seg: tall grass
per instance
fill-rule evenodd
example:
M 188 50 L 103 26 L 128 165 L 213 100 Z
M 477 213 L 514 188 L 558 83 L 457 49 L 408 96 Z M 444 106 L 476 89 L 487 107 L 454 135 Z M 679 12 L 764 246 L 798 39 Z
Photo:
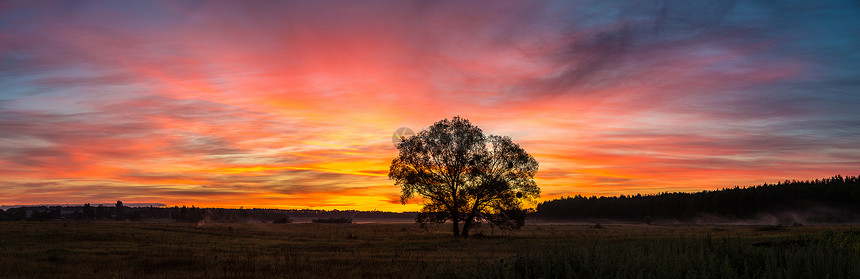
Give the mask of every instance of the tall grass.
M 762 231 L 756 227 L 734 226 L 637 226 L 605 224 L 603 229 L 595 229 L 590 225 L 551 225 L 527 226 L 519 231 L 501 231 L 478 227 L 477 236 L 466 240 L 452 237 L 446 224 L 431 225 L 421 228 L 413 224 L 273 224 L 255 223 L 233 224 L 197 224 L 166 222 L 8 222 L 0 223 L 0 278 L 436 278 L 440 277 L 459 278 L 828 278 L 857 278 L 860 265 L 860 234 L 847 227 L 788 227 L 774 231 Z
M 624 241 L 615 243 L 598 241 L 582 246 L 564 246 L 545 251 L 523 250 L 510 260 L 500 259 L 497 263 L 457 272 L 442 272 L 439 277 L 458 278 L 860 278 L 860 231 L 847 230 L 778 238 L 774 240 L 758 241 L 742 238 L 683 237 Z

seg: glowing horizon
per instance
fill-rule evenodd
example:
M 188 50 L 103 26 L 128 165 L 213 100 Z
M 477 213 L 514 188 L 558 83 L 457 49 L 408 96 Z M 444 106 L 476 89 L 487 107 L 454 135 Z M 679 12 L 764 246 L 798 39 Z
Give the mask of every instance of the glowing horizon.
M 22 204 L 133 203 L 163 203 L 169 206 L 298 208 L 418 211 L 418 202 L 400 205 L 398 188 L 386 176 L 395 152 L 390 135 L 401 126 L 419 131 L 442 119 L 460 115 L 490 134 L 510 136 L 541 164 L 536 179 L 544 200 L 573 195 L 607 195 L 691 191 L 860 174 L 860 36 L 860 8 L 847 1 L 789 4 L 744 2 L 718 4 L 699 2 L 640 4 L 601 1 L 432 3 L 401 1 L 254 3 L 250 2 L 100 1 L 80 3 L 52 1 L 0 3 L 0 192 L 0 205 Z

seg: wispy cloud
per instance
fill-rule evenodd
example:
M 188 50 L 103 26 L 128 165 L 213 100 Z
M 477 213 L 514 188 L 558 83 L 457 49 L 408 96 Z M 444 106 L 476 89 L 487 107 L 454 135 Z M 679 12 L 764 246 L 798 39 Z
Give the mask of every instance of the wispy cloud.
M 860 7 L 850 1 L 788 2 L 730 1 L 661 1 L 635 4 L 627 1 L 469 2 L 420 1 L 300 2 L 49 1 L 4 3 L 0 9 L 0 183 L 0 204 L 130 201 L 229 206 L 334 207 L 414 211 L 418 206 L 394 204 L 399 190 L 385 177 L 394 152 L 389 134 L 402 125 L 418 130 L 454 114 L 469 118 L 488 133 L 510 135 L 541 163 L 538 181 L 548 199 L 561 195 L 680 191 L 857 173 L 860 160 L 859 131 L 860 79 Z

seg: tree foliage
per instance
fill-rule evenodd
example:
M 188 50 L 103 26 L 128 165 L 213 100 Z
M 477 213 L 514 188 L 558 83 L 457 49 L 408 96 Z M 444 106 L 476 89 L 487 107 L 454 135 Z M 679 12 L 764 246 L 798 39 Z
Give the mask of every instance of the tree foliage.
M 452 120 L 444 119 L 408 138 L 404 138 L 398 146 L 399 154 L 392 162 L 388 176 L 401 188 L 401 202 L 405 203 L 417 195 L 422 198 L 424 206 L 416 221 L 437 222 L 452 221 L 454 235 L 460 235 L 459 222 L 463 222 L 462 234 L 466 237 L 473 223 L 485 221 L 507 228 L 517 228 L 522 226 L 524 213 L 522 209 L 523 202 L 533 202 L 541 193 L 533 179 L 538 169 L 538 162 L 509 137 L 491 135 L 485 136 L 480 128 L 473 125 L 466 119 L 455 116 Z

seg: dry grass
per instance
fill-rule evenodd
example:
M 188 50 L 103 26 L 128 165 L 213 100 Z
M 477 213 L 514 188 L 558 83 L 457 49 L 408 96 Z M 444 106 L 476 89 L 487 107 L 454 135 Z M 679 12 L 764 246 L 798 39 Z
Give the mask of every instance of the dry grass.
M 474 231 L 476 235 L 467 240 L 453 238 L 446 224 L 435 224 L 423 229 L 414 224 L 199 224 L 164 222 L 10 222 L 0 223 L 0 278 L 340 278 L 417 278 L 474 274 L 487 267 L 505 268 L 498 263 L 510 262 L 544 251 L 556 251 L 561 247 L 589 249 L 606 246 L 607 251 L 635 247 L 643 243 L 672 242 L 687 239 L 726 239 L 750 249 L 782 249 L 752 245 L 763 243 L 780 243 L 785 240 L 828 231 L 849 231 L 849 226 L 814 226 L 770 228 L 750 226 L 659 226 L 603 224 L 603 229 L 595 229 L 593 224 L 529 225 L 519 231 L 498 231 L 485 226 Z M 514 269 L 498 272 L 499 278 L 518 273 Z

